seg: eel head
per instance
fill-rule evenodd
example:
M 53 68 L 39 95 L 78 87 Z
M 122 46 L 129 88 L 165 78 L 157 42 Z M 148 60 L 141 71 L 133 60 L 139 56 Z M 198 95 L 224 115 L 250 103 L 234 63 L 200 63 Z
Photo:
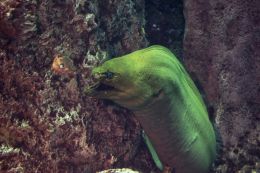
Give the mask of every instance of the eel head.
M 146 105 L 152 98 L 154 94 L 158 93 L 157 85 L 161 82 L 157 81 L 152 74 L 156 68 L 146 67 L 142 59 L 137 56 L 131 56 L 127 55 L 122 57 L 112 59 L 105 62 L 101 66 L 95 67 L 92 71 L 92 76 L 94 83 L 85 89 L 85 93 L 86 95 L 101 99 L 107 99 L 112 101 L 120 105 L 129 109 L 139 109 L 142 105 Z
M 128 63 L 127 63 L 119 58 L 114 58 L 93 69 L 92 72 L 91 77 L 93 82 L 90 86 L 85 89 L 85 94 L 89 96 L 96 97 L 94 98 L 106 99 L 114 101 L 125 99 L 127 97 L 131 97 L 135 92 L 136 87 L 134 86 L 135 82 L 135 78 L 132 70 Z

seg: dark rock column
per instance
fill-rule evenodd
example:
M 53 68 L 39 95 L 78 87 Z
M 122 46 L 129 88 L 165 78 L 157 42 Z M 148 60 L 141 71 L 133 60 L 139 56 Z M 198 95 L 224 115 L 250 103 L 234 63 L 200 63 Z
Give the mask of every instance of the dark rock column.
M 185 18 L 186 22 L 184 44 L 184 62 L 191 73 L 195 73 L 204 88 L 209 102 L 213 107 L 217 125 L 222 136 L 224 147 L 224 153 L 220 160 L 220 165 L 216 169 L 222 172 L 235 172 L 239 170 L 256 169 L 256 162 L 260 162 L 260 113 L 259 109 L 260 99 L 260 54 L 259 5 L 259 1 L 255 0 L 250 1 L 238 0 L 227 1 L 223 0 L 211 0 L 207 1 L 195 0 L 184 0 L 184 6 Z

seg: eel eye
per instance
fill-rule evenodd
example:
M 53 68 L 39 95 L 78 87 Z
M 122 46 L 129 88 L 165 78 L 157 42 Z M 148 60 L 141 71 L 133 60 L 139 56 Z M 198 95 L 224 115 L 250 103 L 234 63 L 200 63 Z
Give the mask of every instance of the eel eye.
M 105 77 L 108 79 L 112 79 L 114 75 L 114 73 L 112 72 L 107 71 L 109 72 L 105 72 Z

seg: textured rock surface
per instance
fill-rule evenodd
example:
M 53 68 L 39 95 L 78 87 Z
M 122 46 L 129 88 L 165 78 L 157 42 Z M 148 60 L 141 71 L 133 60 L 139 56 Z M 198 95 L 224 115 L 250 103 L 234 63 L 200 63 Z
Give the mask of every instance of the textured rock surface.
M 194 0 L 185 0 L 184 6 L 186 22 L 184 45 L 184 60 L 188 68 L 191 72 L 195 73 L 204 88 L 208 99 L 214 110 L 216 118 L 216 123 L 223 139 L 224 151 L 219 162 L 220 165 L 216 168 L 217 172 L 236 172 L 239 170 L 246 172 L 244 166 L 251 170 L 256 169 L 256 162 L 259 166 L 260 158 L 260 113 L 259 109 L 260 97 L 260 88 L 259 84 L 260 78 L 260 53 L 259 6 L 259 1 L 255 0 L 251 1 L 235 0 L 230 1 L 222 0 L 217 1 L 213 0 L 206 1 Z
M 82 93 L 83 87 L 87 85 L 89 81 L 88 76 L 92 66 L 96 65 L 99 61 L 112 56 L 117 56 L 144 47 L 146 43 L 143 30 L 144 24 L 143 18 L 144 10 L 142 0 L 117 0 L 113 1 L 107 0 L 102 1 L 90 0 L 45 0 L 41 1 L 31 0 L 22 1 L 18 0 L 1 0 L 0 5 L 0 172 L 93 172 L 107 168 L 127 166 L 133 165 L 141 170 L 146 170 L 154 168 L 147 150 L 141 144 L 141 151 L 136 153 L 141 141 L 139 126 L 128 111 L 118 108 L 116 109 L 103 102 L 84 97 Z M 56 55 L 68 57 L 72 60 L 77 70 L 76 74 L 70 78 L 55 75 L 50 71 L 51 63 Z
M 132 169 L 123 168 L 121 169 L 113 169 L 105 170 L 97 173 L 139 173 L 139 172 L 131 170 Z

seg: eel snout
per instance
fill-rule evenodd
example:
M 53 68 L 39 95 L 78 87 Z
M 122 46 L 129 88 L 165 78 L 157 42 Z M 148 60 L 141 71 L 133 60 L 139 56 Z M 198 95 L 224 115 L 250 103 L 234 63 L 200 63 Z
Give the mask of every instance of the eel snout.
M 106 73 L 95 73 L 93 74 L 92 74 L 91 78 L 92 82 L 88 85 L 90 86 L 85 89 L 85 94 L 89 96 L 95 96 L 99 93 L 107 91 L 115 90 L 116 88 L 111 84 L 106 81 L 107 75 Z

